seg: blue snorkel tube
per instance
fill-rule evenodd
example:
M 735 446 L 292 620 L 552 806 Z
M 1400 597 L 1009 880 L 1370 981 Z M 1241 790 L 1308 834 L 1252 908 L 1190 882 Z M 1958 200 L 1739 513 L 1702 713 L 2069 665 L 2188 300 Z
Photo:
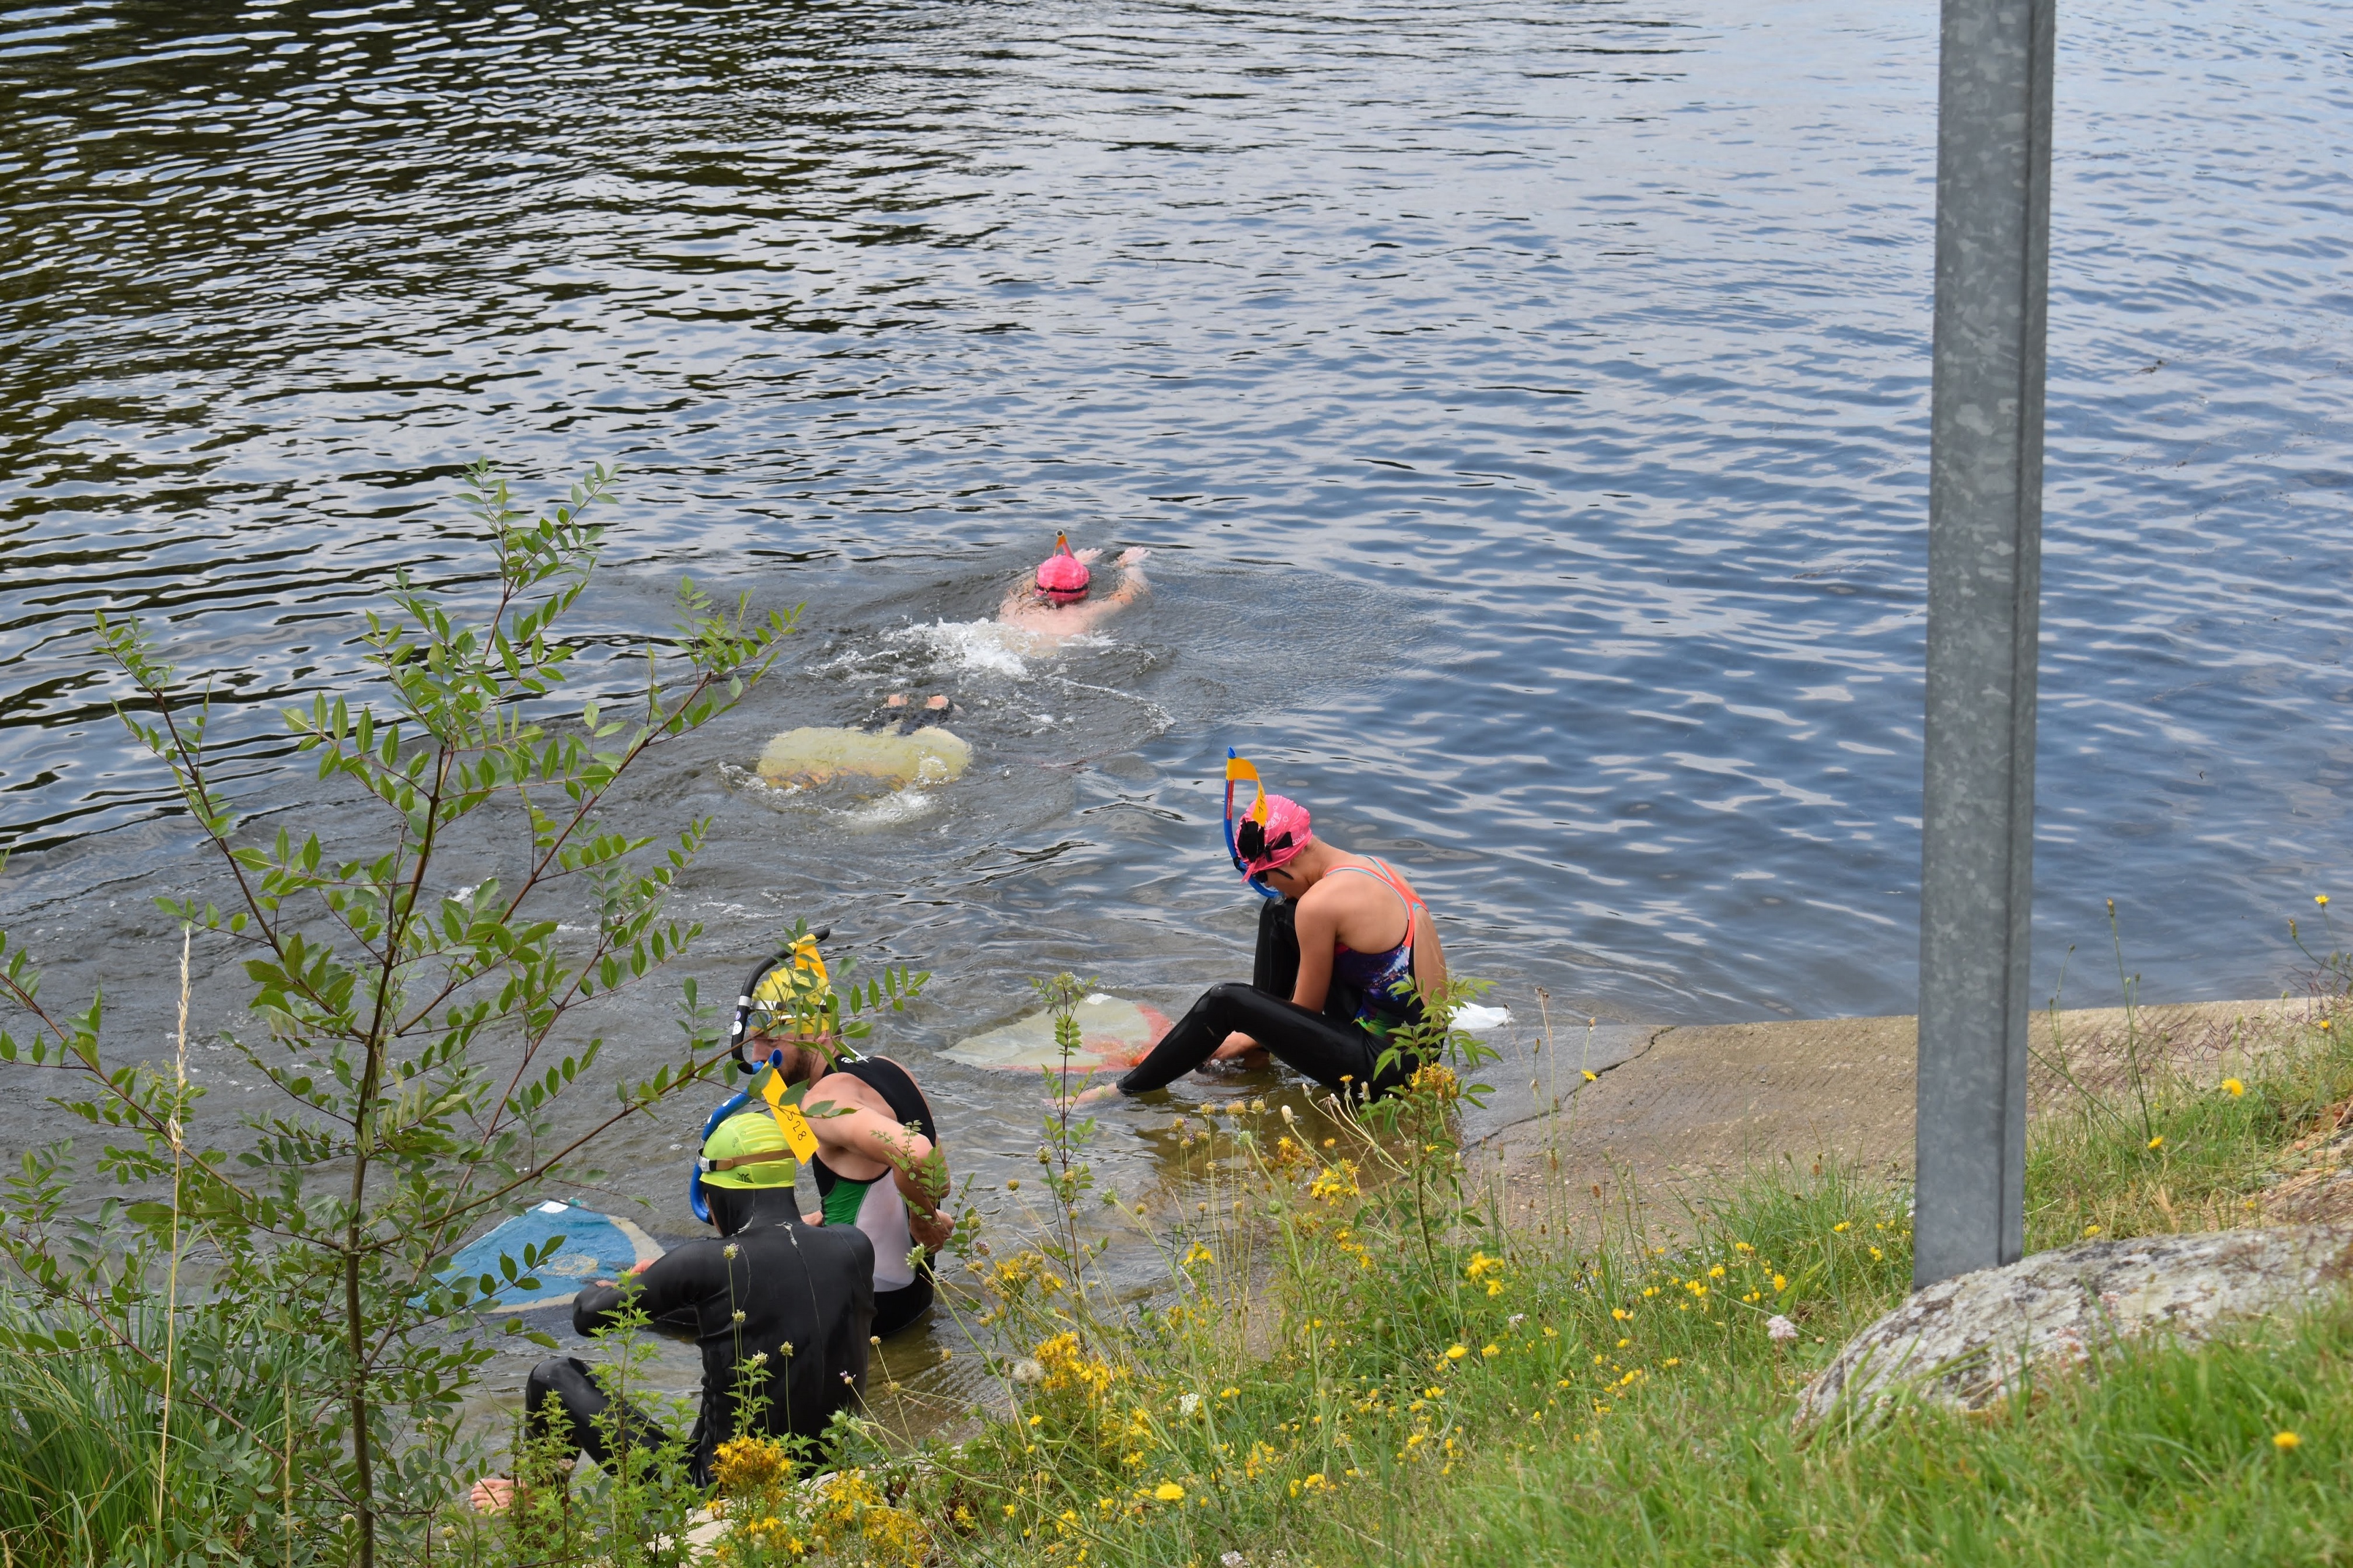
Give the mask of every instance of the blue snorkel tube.
M 1247 861 L 1238 849 L 1234 824 L 1234 785 L 1240 780 L 1246 779 L 1257 784 L 1261 798 L 1264 793 L 1253 765 L 1240 757 L 1238 752 L 1229 747 L 1226 771 L 1223 830 L 1225 844 L 1233 865 L 1244 877 L 1248 886 L 1263 899 L 1271 901 L 1282 899 L 1282 895 L 1267 885 L 1260 875 L 1251 873 Z

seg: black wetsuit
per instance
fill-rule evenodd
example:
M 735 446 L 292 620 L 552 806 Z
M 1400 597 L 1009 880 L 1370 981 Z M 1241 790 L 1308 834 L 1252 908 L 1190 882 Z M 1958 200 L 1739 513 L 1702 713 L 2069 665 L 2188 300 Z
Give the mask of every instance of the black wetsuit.
M 689 1443 L 690 1472 L 696 1484 L 708 1484 L 714 1448 L 736 1431 L 739 1368 L 756 1353 L 766 1353 L 765 1413 L 752 1425 L 765 1436 L 818 1437 L 835 1411 L 853 1405 L 862 1394 L 874 1315 L 871 1243 L 863 1233 L 849 1227 L 812 1227 L 800 1221 L 790 1188 L 712 1191 L 713 1212 L 725 1228 L 724 1238 L 691 1241 L 665 1254 L 635 1279 L 638 1303 L 660 1330 L 691 1332 L 702 1348 L 703 1369 L 700 1414 Z M 611 1464 L 607 1436 L 595 1422 L 611 1403 L 576 1358 L 554 1358 L 536 1366 L 527 1384 L 526 1409 L 542 1430 L 560 1408 L 579 1447 L 604 1467 Z M 621 1289 L 589 1284 L 575 1299 L 574 1328 L 586 1336 L 608 1326 L 625 1300 Z M 617 1414 L 630 1446 L 650 1447 L 668 1439 L 643 1414 L 624 1406 Z
M 1268 900 L 1261 910 L 1251 984 L 1227 983 L 1209 987 L 1145 1058 L 1119 1079 L 1118 1089 L 1131 1096 L 1158 1089 L 1204 1064 L 1232 1031 L 1247 1033 L 1282 1061 L 1328 1089 L 1379 1094 L 1399 1087 L 1419 1064 L 1419 1058 L 1404 1053 L 1384 1071 L 1377 1064 L 1390 1044 L 1380 1030 L 1420 1020 L 1419 999 L 1372 998 L 1335 974 L 1320 1013 L 1293 1004 L 1300 962 L 1293 900 Z M 1379 1021 L 1372 1027 L 1358 1020 L 1368 1011 Z
M 838 1060 L 832 1070 L 851 1076 L 881 1096 L 895 1121 L 915 1129 L 936 1147 L 940 1140 L 929 1105 L 910 1075 L 896 1063 L 881 1058 L 860 1057 Z M 916 1321 L 934 1300 L 934 1289 L 929 1259 L 915 1270 L 913 1282 L 898 1289 L 875 1291 L 874 1337 L 888 1337 Z M 844 1178 L 826 1165 L 820 1153 L 810 1162 L 821 1201 Z

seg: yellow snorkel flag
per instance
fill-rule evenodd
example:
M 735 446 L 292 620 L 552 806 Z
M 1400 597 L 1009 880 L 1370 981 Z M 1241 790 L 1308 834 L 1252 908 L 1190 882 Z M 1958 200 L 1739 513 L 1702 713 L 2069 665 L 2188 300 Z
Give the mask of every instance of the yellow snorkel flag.
M 1234 804 L 1234 785 L 1240 782 L 1249 782 L 1256 791 L 1255 800 L 1245 816 L 1264 825 L 1268 819 L 1267 795 L 1255 766 L 1250 761 L 1240 756 L 1229 748 L 1225 774 L 1225 813 L 1223 826 L 1225 843 L 1233 864 L 1247 879 L 1250 875 L 1249 868 L 1236 843 Z M 1253 880 L 1250 885 L 1267 898 L 1276 897 L 1273 892 Z
M 807 1164 L 818 1152 L 818 1144 L 805 1115 L 797 1105 L 786 1103 L 786 1092 L 780 1074 L 770 1070 L 761 1089 L 761 1094 L 797 1162 Z
M 1263 784 L 1254 765 L 1246 759 L 1229 753 L 1226 767 L 1228 820 L 1231 820 L 1232 784 L 1246 781 L 1253 784 L 1256 794 L 1253 805 L 1246 816 L 1263 824 L 1267 821 L 1267 798 Z

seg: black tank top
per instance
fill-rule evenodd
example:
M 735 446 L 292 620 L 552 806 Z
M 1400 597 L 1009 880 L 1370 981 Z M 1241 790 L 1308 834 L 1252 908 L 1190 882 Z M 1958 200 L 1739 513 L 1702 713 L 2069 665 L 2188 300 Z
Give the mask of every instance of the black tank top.
M 853 1077 L 882 1097 L 896 1121 L 913 1126 L 936 1147 L 939 1138 L 929 1106 L 910 1075 L 895 1063 L 877 1057 L 861 1057 L 839 1060 L 832 1070 Z M 818 1155 L 810 1160 L 820 1196 L 841 1179 Z

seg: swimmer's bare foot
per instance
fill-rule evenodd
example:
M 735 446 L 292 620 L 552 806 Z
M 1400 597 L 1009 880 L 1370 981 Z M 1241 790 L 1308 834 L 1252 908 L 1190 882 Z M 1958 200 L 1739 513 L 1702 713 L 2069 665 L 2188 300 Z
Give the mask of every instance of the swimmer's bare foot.
M 905 694 L 902 692 L 893 692 L 885 697 L 884 707 L 894 709 L 904 708 L 907 700 Z
M 923 702 L 926 710 L 937 712 L 943 712 L 950 707 L 950 699 L 945 694 L 934 694 Z

